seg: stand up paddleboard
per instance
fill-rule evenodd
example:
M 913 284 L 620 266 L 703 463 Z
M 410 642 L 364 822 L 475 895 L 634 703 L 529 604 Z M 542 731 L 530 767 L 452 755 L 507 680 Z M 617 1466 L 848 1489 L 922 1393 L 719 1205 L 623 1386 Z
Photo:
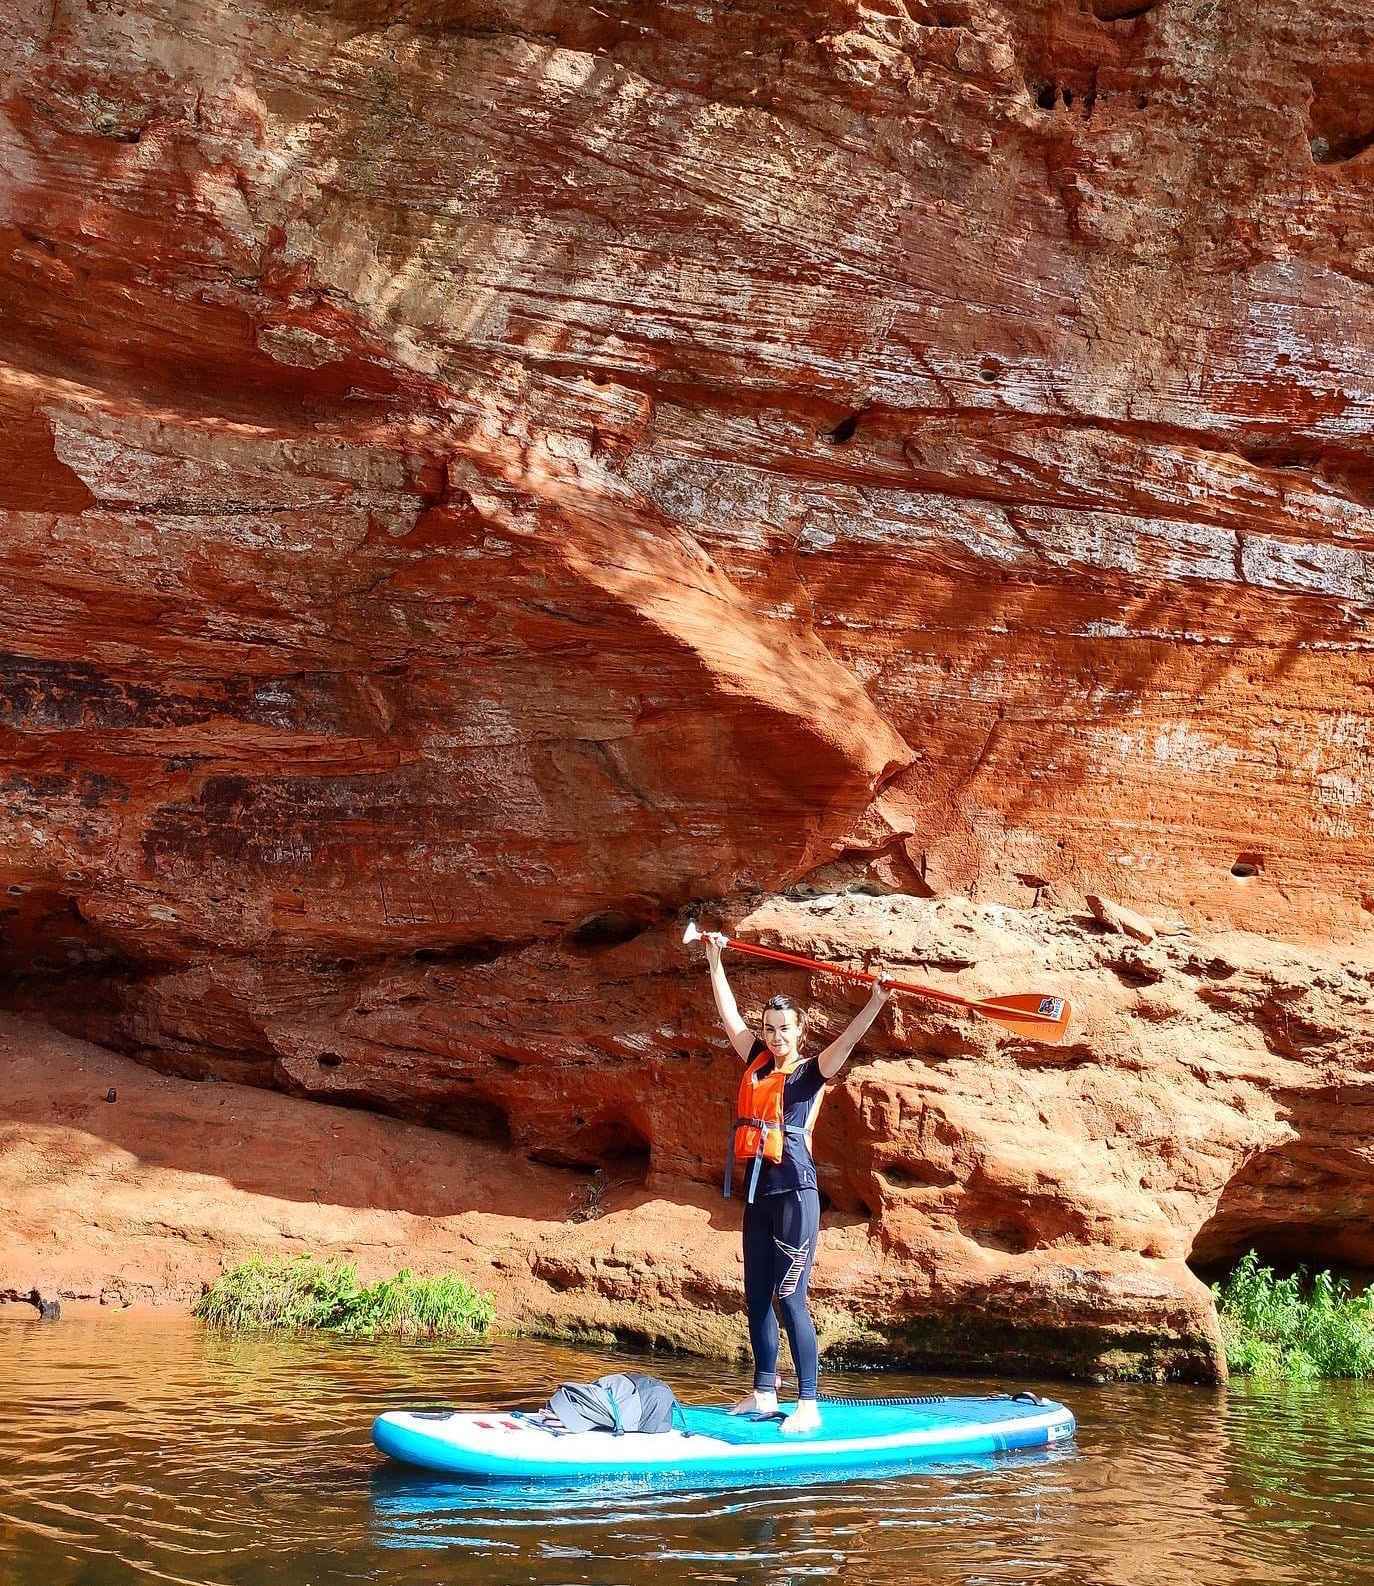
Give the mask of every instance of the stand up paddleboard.
M 684 1428 L 655 1433 L 553 1432 L 522 1411 L 407 1411 L 383 1413 L 374 1422 L 373 1439 L 379 1450 L 408 1465 L 469 1478 L 557 1481 L 658 1474 L 739 1475 L 765 1479 L 795 1472 L 854 1470 L 1042 1447 L 1068 1439 L 1075 1431 L 1075 1418 L 1064 1405 L 1025 1393 L 994 1396 L 822 1401 L 822 1426 L 803 1436 L 783 1436 L 779 1418 L 738 1417 L 718 1408 L 684 1407 Z

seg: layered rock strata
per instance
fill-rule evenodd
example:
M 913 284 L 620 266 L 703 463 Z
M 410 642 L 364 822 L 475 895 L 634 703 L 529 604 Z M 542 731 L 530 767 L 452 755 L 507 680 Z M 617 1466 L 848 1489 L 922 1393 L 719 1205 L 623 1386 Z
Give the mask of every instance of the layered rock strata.
M 1354 1260 L 1368 1250 L 1367 1159 L 1344 1123 L 1367 1105 L 1374 522 L 1370 49 L 1362 9 L 1258 0 L 1242 16 L 1209 0 L 856 0 L 687 6 L 668 0 L 136 0 L 117 8 L 21 0 L 0 42 L 0 863 L 5 1001 L 181 1074 L 218 1074 L 390 1112 L 574 1172 L 626 1162 L 684 1206 L 715 1177 L 701 1100 L 729 1082 L 669 930 L 689 903 L 842 957 L 876 946 L 954 973 L 972 931 L 969 977 L 996 981 L 986 933 L 1009 932 L 1014 968 L 1059 980 L 1085 1008 L 1074 1056 L 1055 1068 L 938 1020 L 911 1025 L 960 1100 L 934 1181 L 882 1188 L 882 1160 L 907 1161 L 931 1099 L 837 1104 L 832 1196 L 914 1298 L 855 1297 L 877 1319 L 974 1315 L 963 1260 L 1039 1324 L 1084 1336 L 1187 1337 L 1178 1370 L 1212 1370 L 1211 1322 L 1180 1261 L 1223 1259 L 1246 1239 Z M 1128 1194 L 1103 1136 L 1069 1175 L 1040 1111 L 1084 1120 L 1119 1094 L 1133 1053 L 1160 1087 L 1123 1128 L 1141 1181 Z M 1078 918 L 1090 894 L 1192 933 L 1143 946 L 1134 987 Z M 1116 1278 L 1086 1299 L 1057 1274 L 1097 1253 Z M 979 1165 L 1025 1131 L 1017 1172 Z M 895 897 L 891 942 L 862 897 Z

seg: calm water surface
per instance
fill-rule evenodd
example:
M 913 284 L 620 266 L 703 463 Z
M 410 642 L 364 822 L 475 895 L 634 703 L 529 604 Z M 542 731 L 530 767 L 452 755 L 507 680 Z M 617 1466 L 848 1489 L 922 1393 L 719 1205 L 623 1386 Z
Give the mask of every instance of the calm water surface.
M 691 1491 L 638 1488 L 570 1494 L 469 1486 L 405 1475 L 374 1454 L 368 1428 L 377 1410 L 417 1405 L 535 1403 L 564 1378 L 586 1379 L 625 1363 L 668 1377 L 687 1401 L 709 1402 L 742 1388 L 742 1376 L 696 1363 L 512 1341 L 483 1346 L 354 1344 L 319 1339 L 221 1338 L 180 1317 L 97 1315 L 46 1325 L 10 1307 L 0 1311 L 0 1583 L 95 1586 L 136 1581 L 296 1586 L 367 1582 L 564 1586 L 684 1586 L 689 1583 L 841 1581 L 882 1586 L 1059 1582 L 1074 1586 L 1171 1586 L 1175 1583 L 1374 1583 L 1374 1386 L 1337 1384 L 1269 1391 L 1039 1386 L 1068 1402 L 1080 1419 L 1077 1442 L 1050 1452 L 926 1469 L 905 1478 Z M 828 1373 L 830 1393 L 983 1392 L 1005 1383 Z

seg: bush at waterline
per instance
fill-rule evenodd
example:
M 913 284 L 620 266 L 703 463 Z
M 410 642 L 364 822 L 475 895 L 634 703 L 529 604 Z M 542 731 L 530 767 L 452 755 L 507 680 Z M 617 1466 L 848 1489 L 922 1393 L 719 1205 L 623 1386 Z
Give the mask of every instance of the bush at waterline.
M 1325 1270 L 1309 1280 L 1303 1270 L 1279 1279 L 1253 1250 L 1246 1254 L 1228 1278 L 1213 1287 L 1230 1371 L 1233 1375 L 1292 1379 L 1374 1377 L 1374 1288 L 1354 1296 L 1346 1279 L 1335 1279 Z
M 198 1302 L 194 1313 L 211 1326 L 234 1330 L 271 1329 L 320 1329 L 351 1336 L 407 1336 L 461 1338 L 484 1335 L 496 1315 L 491 1299 L 454 1274 L 420 1278 L 407 1270 L 371 1285 L 361 1285 L 353 1265 L 304 1255 L 292 1257 L 253 1256 L 223 1273 Z

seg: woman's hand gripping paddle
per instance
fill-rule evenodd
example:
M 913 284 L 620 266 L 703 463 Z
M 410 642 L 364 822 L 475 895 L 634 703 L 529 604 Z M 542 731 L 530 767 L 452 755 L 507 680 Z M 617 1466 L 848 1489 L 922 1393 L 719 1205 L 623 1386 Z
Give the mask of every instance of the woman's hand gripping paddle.
M 883 977 L 892 990 L 959 1008 L 991 1020 L 1018 1037 L 1048 1044 L 1058 1044 L 1066 1034 L 1072 1011 L 1066 998 L 1029 992 L 974 1000 L 945 990 L 892 979 L 725 937 L 726 945 L 743 954 L 871 985 Z M 692 921 L 684 932 L 683 941 L 688 945 L 704 935 Z

